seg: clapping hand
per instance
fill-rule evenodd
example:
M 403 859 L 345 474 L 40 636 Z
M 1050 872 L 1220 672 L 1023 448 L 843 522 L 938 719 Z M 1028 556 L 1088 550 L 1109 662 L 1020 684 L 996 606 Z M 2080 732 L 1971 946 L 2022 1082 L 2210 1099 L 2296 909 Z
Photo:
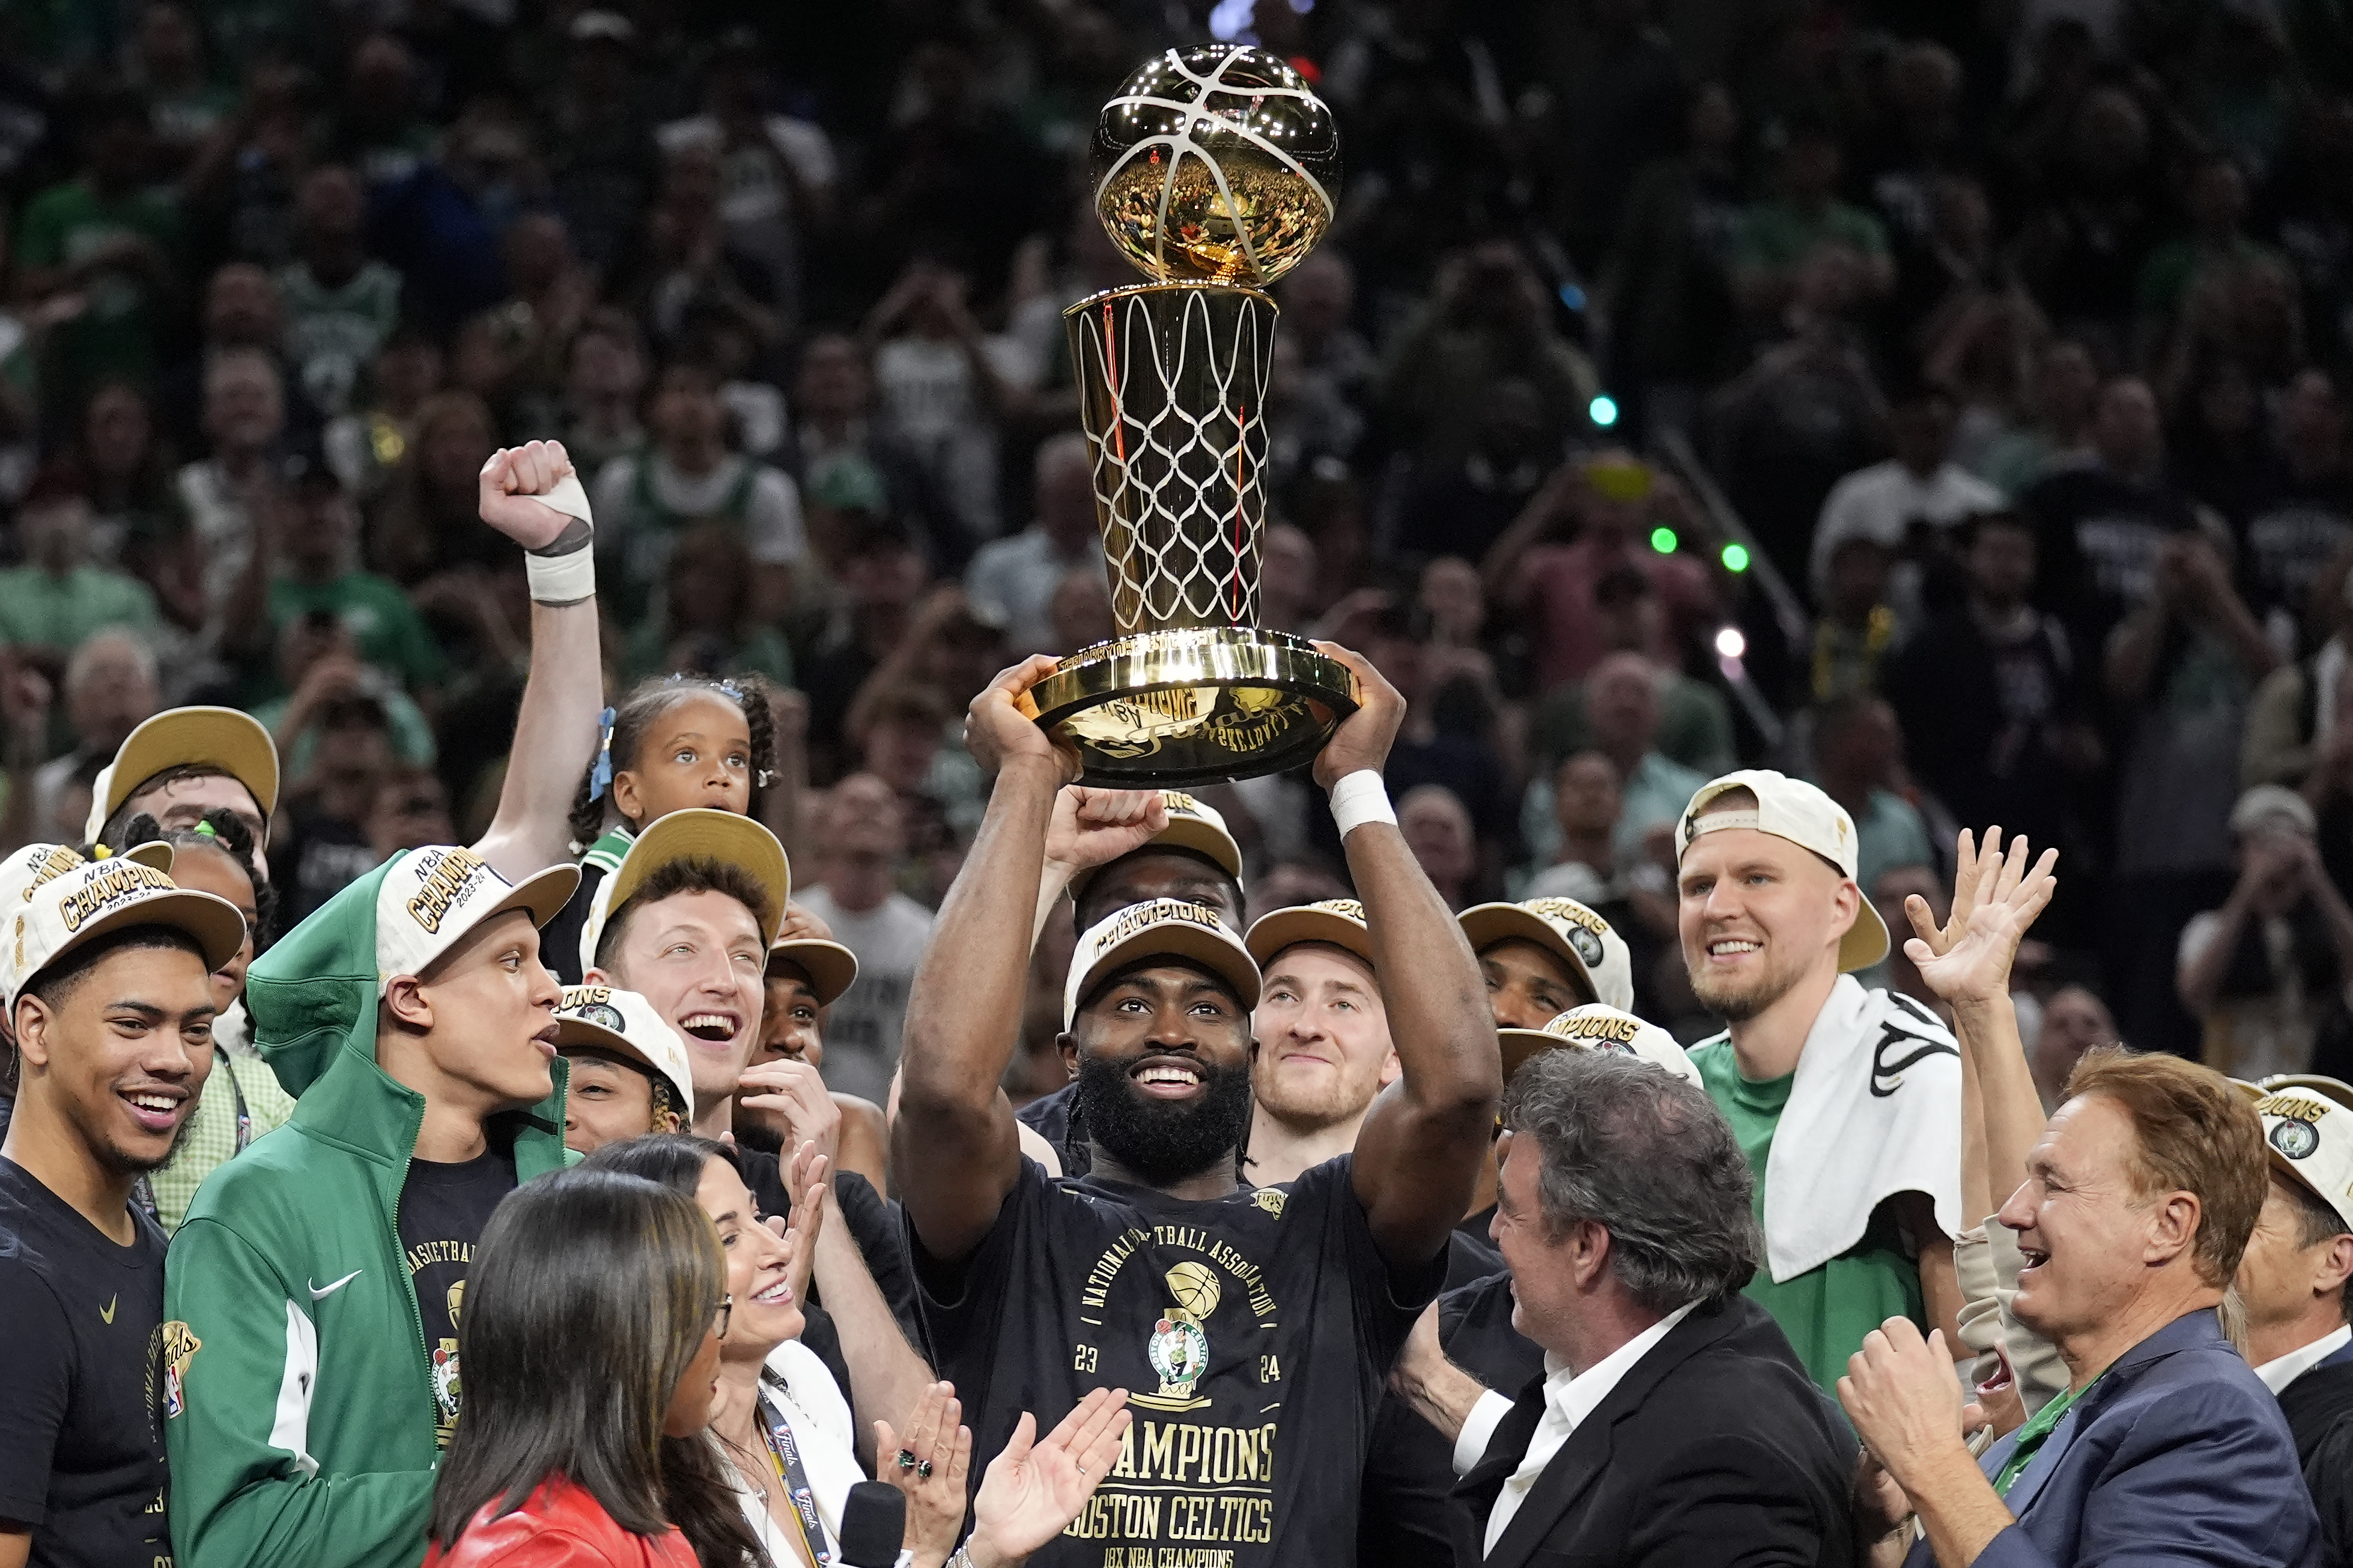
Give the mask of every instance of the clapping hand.
M 1980 847 L 1966 828 L 1958 837 L 1957 868 L 1950 917 L 1940 930 L 1926 900 L 1916 894 L 1906 898 L 1905 910 L 1915 932 L 1904 949 L 1936 996 L 1952 1005 L 1988 1001 L 2007 994 L 2010 972 L 2021 939 L 2055 891 L 2056 849 L 2046 849 L 2030 871 L 2026 863 L 2031 846 L 2023 836 L 2012 837 L 2006 858 L 2002 851 L 2000 828 L 1988 827 Z
M 1024 1412 L 1004 1450 L 987 1467 L 974 1506 L 976 1523 L 968 1549 L 976 1568 L 1007 1568 L 1050 1543 L 1076 1517 L 1118 1458 L 1130 1421 L 1124 1389 L 1094 1389 L 1043 1439 L 1033 1442 L 1037 1423 L 1033 1415 Z
M 908 1500 L 904 1547 L 913 1553 L 916 1568 L 936 1568 L 951 1554 L 964 1521 L 972 1432 L 960 1424 L 961 1406 L 951 1384 L 941 1382 L 927 1385 L 908 1418 L 903 1436 L 895 1433 L 889 1421 L 875 1421 L 878 1478 L 898 1487 Z

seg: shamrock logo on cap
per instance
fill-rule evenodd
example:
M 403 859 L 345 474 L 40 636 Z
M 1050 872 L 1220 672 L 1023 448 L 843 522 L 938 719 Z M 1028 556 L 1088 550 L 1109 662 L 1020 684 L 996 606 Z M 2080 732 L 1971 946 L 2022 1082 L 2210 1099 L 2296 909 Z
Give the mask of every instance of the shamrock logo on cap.
M 2284 1119 L 2274 1124 L 2269 1134 L 2269 1142 L 2289 1160 L 2304 1160 L 2318 1147 L 2318 1136 L 2315 1129 L 2305 1121 Z

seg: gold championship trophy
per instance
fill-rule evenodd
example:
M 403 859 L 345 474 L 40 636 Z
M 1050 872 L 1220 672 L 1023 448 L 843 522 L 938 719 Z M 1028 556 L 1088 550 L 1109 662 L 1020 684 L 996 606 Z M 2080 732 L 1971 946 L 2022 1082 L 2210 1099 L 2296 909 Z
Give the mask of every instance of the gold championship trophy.
M 1097 211 L 1115 243 L 1153 281 L 1106 290 L 1068 309 L 1066 318 L 1093 468 L 1095 502 L 1110 566 L 1117 637 L 1073 653 L 1028 693 L 1025 705 L 1043 726 L 1079 749 L 1088 784 L 1125 787 L 1186 787 L 1283 771 L 1310 761 L 1358 700 L 1350 671 L 1291 634 L 1255 627 L 1265 514 L 1266 400 L 1277 308 L 1262 289 L 1304 257 L 1331 224 L 1341 161 L 1332 114 L 1289 64 L 1255 47 L 1205 46 L 1168 50 L 1134 72 L 1102 112 L 1094 142 Z

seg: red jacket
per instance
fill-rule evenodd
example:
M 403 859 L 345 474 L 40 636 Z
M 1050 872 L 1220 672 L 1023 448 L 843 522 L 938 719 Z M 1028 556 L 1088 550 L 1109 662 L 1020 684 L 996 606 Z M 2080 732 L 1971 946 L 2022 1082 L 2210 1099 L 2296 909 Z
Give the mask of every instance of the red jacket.
M 588 1491 L 560 1475 L 543 1483 L 519 1510 L 494 1520 L 489 1517 L 495 1503 L 479 1511 L 452 1548 L 446 1552 L 437 1543 L 429 1545 L 422 1568 L 700 1568 L 684 1535 L 674 1527 L 658 1540 L 637 1535 L 615 1522 Z

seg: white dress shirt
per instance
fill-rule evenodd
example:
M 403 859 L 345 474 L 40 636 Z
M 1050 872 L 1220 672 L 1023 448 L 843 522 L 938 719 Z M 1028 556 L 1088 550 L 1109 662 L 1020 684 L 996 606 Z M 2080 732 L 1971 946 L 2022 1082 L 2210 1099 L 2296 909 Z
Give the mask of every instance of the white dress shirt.
M 2257 1376 L 2275 1396 L 2281 1394 L 2290 1384 L 2333 1353 L 2353 1341 L 2353 1324 L 2342 1324 L 2329 1334 L 2254 1368 Z
M 1520 1465 L 1504 1484 L 1493 1506 L 1486 1528 L 1482 1552 L 1490 1554 L 1537 1479 L 1582 1421 L 1609 1394 L 1619 1382 L 1698 1304 L 1694 1300 L 1676 1309 L 1580 1374 L 1572 1373 L 1550 1352 L 1546 1358 L 1547 1375 L 1543 1387 L 1545 1408 Z

